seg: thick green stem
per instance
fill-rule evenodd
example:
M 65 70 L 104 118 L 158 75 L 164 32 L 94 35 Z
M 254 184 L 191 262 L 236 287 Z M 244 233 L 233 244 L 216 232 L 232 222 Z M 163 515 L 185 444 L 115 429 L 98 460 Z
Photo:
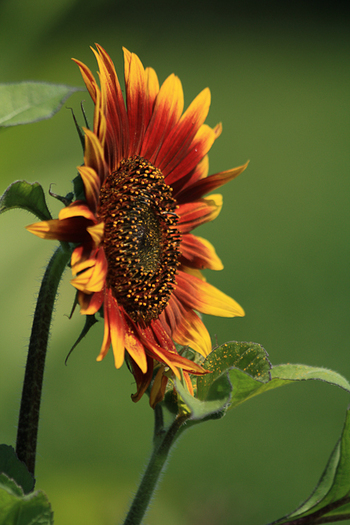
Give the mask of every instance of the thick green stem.
M 17 436 L 16 452 L 19 459 L 25 463 L 29 470 L 34 476 L 37 439 L 42 388 L 46 354 L 53 309 L 59 283 L 70 257 L 70 253 L 60 246 L 55 252 L 50 261 L 44 275 L 38 297 L 33 323 L 28 352 L 21 403 Z
M 125 520 L 124 525 L 140 525 L 146 512 L 157 485 L 160 479 L 160 476 L 165 467 L 171 447 L 177 438 L 181 434 L 180 427 L 185 423 L 189 416 L 185 415 L 176 418 L 168 430 L 164 435 L 163 439 L 160 440 L 160 444 L 156 445 L 154 449 L 148 465 L 142 479 L 138 490 L 133 501 L 130 509 Z M 159 443 L 156 439 L 154 443 Z

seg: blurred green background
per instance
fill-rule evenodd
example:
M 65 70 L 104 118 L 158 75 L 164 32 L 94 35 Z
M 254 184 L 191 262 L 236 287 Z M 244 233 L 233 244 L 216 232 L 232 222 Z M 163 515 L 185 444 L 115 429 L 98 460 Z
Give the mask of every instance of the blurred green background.
M 245 319 L 205 318 L 214 341 L 244 340 L 260 342 L 268 350 L 272 364 L 291 362 L 330 367 L 350 379 L 349 340 L 349 79 L 349 12 L 340 10 L 340 2 L 321 8 L 314 2 L 191 2 L 84 0 L 2 0 L 0 4 L 1 83 L 29 79 L 83 85 L 78 69 L 69 58 L 78 57 L 95 72 L 97 66 L 89 46 L 97 42 L 106 48 L 122 75 L 122 45 L 137 53 L 145 65 L 153 65 L 162 81 L 174 71 L 183 83 L 186 105 L 208 84 L 213 94 L 208 124 L 223 122 L 223 133 L 210 153 L 210 173 L 251 161 L 247 171 L 223 189 L 224 209 L 216 221 L 197 231 L 214 243 L 226 267 L 221 273 L 208 272 L 209 280 L 245 306 Z M 222 420 L 204 424 L 184 434 L 172 457 L 145 523 L 157 525 L 265 524 L 296 508 L 312 491 L 339 436 L 349 399 L 346 393 L 323 383 L 309 382 L 277 390 L 254 399 L 232 411 Z M 77 347 L 65 367 L 64 358 L 84 323 L 78 312 L 68 321 L 74 294 L 67 273 L 61 287 L 53 325 L 44 386 L 37 461 L 37 487 L 46 491 L 53 505 L 56 525 L 110 525 L 122 521 L 150 451 L 153 421 L 146 397 L 134 406 L 129 397 L 136 389 L 127 368 L 115 371 L 111 354 L 101 363 L 95 363 L 103 332 L 102 322 L 95 326 L 85 341 Z M 26 353 L 35 300 L 43 270 L 56 244 L 27 234 L 23 227 L 34 219 L 23 211 L 12 211 L 0 216 L 1 270 L 0 442 L 14 444 Z M 39 180 L 47 191 L 51 182 L 59 195 L 69 192 L 82 152 L 69 110 L 63 108 L 53 119 L 4 131 L 0 135 L 0 193 L 15 179 Z M 66 104 L 78 112 L 81 99 L 92 114 L 88 94 L 77 93 Z M 50 198 L 51 213 L 57 215 L 60 205 Z

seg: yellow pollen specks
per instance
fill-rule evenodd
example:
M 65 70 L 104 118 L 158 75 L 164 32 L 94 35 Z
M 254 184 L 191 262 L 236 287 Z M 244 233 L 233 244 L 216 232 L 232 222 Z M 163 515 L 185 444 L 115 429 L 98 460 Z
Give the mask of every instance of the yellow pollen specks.
M 146 325 L 153 319 L 157 318 L 166 306 L 175 285 L 175 277 L 178 266 L 180 236 L 177 226 L 178 217 L 175 211 L 177 205 L 172 196 L 172 188 L 166 185 L 162 173 L 143 158 L 135 156 L 123 161 L 118 170 L 107 177 L 101 191 L 98 214 L 105 224 L 103 244 L 108 264 L 107 283 L 116 298 L 131 318 Z

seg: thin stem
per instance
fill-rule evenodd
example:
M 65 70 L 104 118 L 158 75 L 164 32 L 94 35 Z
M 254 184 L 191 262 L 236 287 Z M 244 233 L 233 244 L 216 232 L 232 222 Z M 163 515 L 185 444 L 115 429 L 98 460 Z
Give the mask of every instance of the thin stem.
M 59 283 L 70 257 L 70 252 L 65 250 L 60 246 L 53 255 L 46 269 L 42 282 L 36 306 L 29 345 L 21 403 L 17 436 L 16 452 L 19 459 L 25 463 L 29 471 L 34 475 L 41 396 L 45 363 L 46 354 L 53 309 Z
M 144 474 L 139 487 L 129 511 L 125 520 L 124 525 L 140 525 L 159 481 L 161 474 L 165 467 L 171 447 L 180 434 L 179 430 L 189 417 L 187 414 L 176 418 L 165 434 L 159 445 L 155 447 L 146 470 Z

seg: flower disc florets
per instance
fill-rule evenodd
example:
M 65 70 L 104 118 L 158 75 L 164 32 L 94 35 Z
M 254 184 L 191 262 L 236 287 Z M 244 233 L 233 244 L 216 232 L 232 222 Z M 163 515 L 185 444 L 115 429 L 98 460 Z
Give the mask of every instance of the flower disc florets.
M 175 212 L 176 208 L 176 201 L 172 196 L 172 188 L 165 184 L 162 172 L 142 157 L 134 156 L 122 161 L 117 171 L 108 175 L 101 189 L 98 213 L 99 219 L 105 223 L 103 245 L 108 263 L 107 282 L 119 304 L 123 306 L 128 315 L 136 322 L 146 325 L 158 317 L 167 305 L 171 294 L 175 286 L 175 275 L 179 264 L 178 259 L 180 255 L 179 248 L 181 237 L 176 227 L 178 217 Z

